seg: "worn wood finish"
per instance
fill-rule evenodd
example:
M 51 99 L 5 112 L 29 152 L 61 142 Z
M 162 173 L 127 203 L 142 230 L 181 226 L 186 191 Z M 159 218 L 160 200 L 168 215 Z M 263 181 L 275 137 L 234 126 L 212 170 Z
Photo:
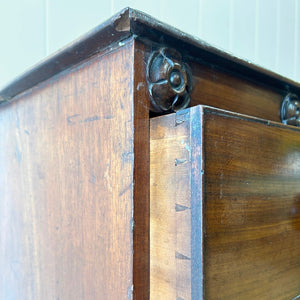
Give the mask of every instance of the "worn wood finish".
M 279 122 L 281 121 L 280 116 L 280 109 L 285 93 L 283 90 L 270 88 L 258 82 L 252 82 L 233 73 L 225 72 L 214 67 L 214 65 L 209 66 L 196 62 L 191 61 L 190 64 L 192 71 L 194 82 L 194 87 L 191 96 L 192 101 L 191 104 L 193 106 L 201 104 L 215 107 L 257 117 Z
M 85 59 L 89 58 L 98 53 L 102 53 L 105 49 L 113 47 L 120 42 L 126 40 L 131 36 L 130 27 L 129 9 L 124 9 L 110 19 L 87 33 L 86 34 L 59 51 L 51 55 L 14 80 L 0 91 L 0 101 L 8 102 L 13 101 L 16 95 L 49 78 L 81 62 Z
M 191 56 L 184 48 L 181 53 L 182 59 L 191 71 L 192 77 L 192 89 L 190 95 L 190 106 L 202 105 L 206 105 L 243 114 L 278 122 L 281 122 L 280 114 L 281 104 L 284 98 L 288 94 L 287 90 L 275 85 L 268 85 L 254 77 L 248 78 L 245 73 L 243 76 L 230 68 L 226 68 L 218 63 L 218 61 L 205 60 L 205 57 L 202 58 L 199 51 L 199 57 Z M 149 43 L 147 40 L 143 40 L 145 47 L 144 61 L 146 65 L 150 60 L 151 54 L 159 49 L 165 49 L 158 44 Z
M 0 103 L 13 101 L 13 97 L 52 76 L 75 65 L 97 53 L 123 42 L 131 36 L 149 44 L 149 51 L 162 47 L 173 48 L 182 53 L 185 59 L 191 62 L 195 76 L 195 89 L 192 98 L 194 104 L 206 104 L 264 118 L 268 115 L 270 120 L 279 120 L 278 97 L 282 97 L 289 92 L 300 94 L 300 84 L 269 71 L 249 63 L 213 47 L 203 41 L 184 33 L 141 12 L 130 8 L 125 8 L 106 22 L 95 28 L 79 39 L 41 62 L 0 91 Z M 200 62 L 210 68 L 199 68 L 197 63 L 193 67 L 193 62 Z M 238 80 L 234 77 L 243 78 L 245 80 Z M 215 70 L 223 70 L 224 74 Z M 225 93 L 223 100 L 220 96 Z
M 134 300 L 148 300 L 150 291 L 150 274 L 149 270 L 150 266 L 150 228 L 150 183 L 150 143 L 149 120 L 149 110 L 150 102 L 147 96 L 147 87 L 145 83 L 145 65 L 143 61 L 144 50 L 143 45 L 134 40 L 134 80 L 133 84 L 134 106 L 134 152 L 135 156 L 134 165 L 134 221 L 132 225 L 134 229 L 133 244 L 134 253 L 133 254 L 133 270 Z
M 142 181 L 137 178 L 142 173 L 148 173 L 147 162 L 140 164 L 142 151 L 147 156 L 148 135 L 147 116 L 134 101 L 133 79 L 134 41 L 132 40 L 110 53 L 92 58 L 88 62 L 55 77 L 20 96 L 11 104 L 0 109 L 0 181 L 1 185 L 0 218 L 0 299 L 131 299 L 134 287 L 133 274 L 137 272 L 134 268 L 144 267 L 146 280 L 148 260 L 147 252 L 148 228 L 139 221 L 134 222 L 141 209 L 134 210 L 135 203 L 147 205 L 149 192 L 146 182 L 143 191 L 138 188 Z M 148 285 L 140 271 L 140 276 L 135 278 L 142 299 L 147 299 Z M 133 224 L 135 224 L 135 233 L 144 245 L 144 250 L 133 238 Z
M 299 207 L 300 181 L 300 139 L 299 130 L 273 123 L 206 107 L 198 106 L 187 110 L 183 113 L 159 117 L 151 120 L 151 154 L 150 158 L 151 182 L 151 282 L 151 299 L 158 299 L 160 295 L 166 295 L 165 299 L 200 299 L 193 288 L 201 294 L 201 279 L 195 269 L 195 263 L 198 271 L 196 252 L 200 259 L 203 252 L 203 294 L 205 299 L 292 299 L 300 295 L 300 212 Z M 188 295 L 183 295 L 181 285 L 184 285 Z M 181 266 L 182 262 L 186 264 L 183 272 Z
M 150 238 L 150 299 L 191 299 L 192 290 L 191 283 L 191 265 L 197 266 L 197 260 L 201 260 L 201 251 L 198 252 L 197 256 L 191 257 L 191 185 L 191 168 L 190 151 L 189 122 L 185 122 L 180 118 L 176 118 L 176 114 L 172 114 L 163 117 L 151 118 L 150 127 Z M 200 243 L 201 235 L 197 239 Z M 198 292 L 198 299 L 200 299 L 199 290 Z
M 300 93 L 299 84 L 231 56 L 137 11 L 128 8 L 68 46 L 39 64 L 0 91 L 0 296 L 4 299 L 148 299 L 151 283 L 151 299 L 201 299 L 203 292 L 207 299 L 289 299 L 299 295 L 299 169 L 299 130 L 196 105 L 205 104 L 278 122 L 280 103 L 287 92 Z M 177 73 L 165 73 L 167 82 L 180 96 L 191 95 L 191 109 L 178 114 L 152 119 L 152 140 L 151 179 L 149 160 L 149 116 L 151 108 L 149 85 L 164 83 L 159 76 L 147 77 L 149 59 L 153 52 L 163 48 L 174 48 L 179 54 L 174 56 Z M 149 208 L 149 182 L 151 182 L 152 203 Z M 171 95 L 169 90 L 158 95 Z M 149 271 L 151 255 L 151 277 Z
M 235 73 L 220 69 L 218 66 L 204 61 L 200 62 L 196 59 L 187 56 L 183 58 L 191 70 L 193 82 L 193 87 L 190 96 L 191 100 L 189 106 L 203 105 L 207 105 L 226 110 L 228 110 L 274 121 L 281 122 L 280 114 L 281 104 L 287 93 L 283 90 L 269 87 L 259 82 L 252 81 L 239 76 Z M 150 55 L 152 48 L 148 48 L 148 55 L 145 53 L 145 63 Z

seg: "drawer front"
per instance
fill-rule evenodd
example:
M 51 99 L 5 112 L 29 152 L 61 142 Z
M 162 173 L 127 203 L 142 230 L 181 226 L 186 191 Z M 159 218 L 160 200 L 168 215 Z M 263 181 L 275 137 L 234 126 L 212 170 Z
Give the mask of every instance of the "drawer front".
M 197 106 L 179 113 L 151 119 L 151 215 L 151 299 L 223 299 L 295 299 L 300 293 L 300 133 L 298 129 L 203 106 Z

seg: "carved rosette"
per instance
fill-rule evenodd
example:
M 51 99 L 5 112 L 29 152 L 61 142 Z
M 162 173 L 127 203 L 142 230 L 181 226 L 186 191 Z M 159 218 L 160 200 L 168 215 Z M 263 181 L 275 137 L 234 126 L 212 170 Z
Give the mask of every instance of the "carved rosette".
M 191 73 L 187 65 L 182 60 L 181 54 L 176 50 L 168 48 L 163 48 L 158 51 L 154 52 L 150 58 L 148 65 L 148 72 L 147 77 L 150 96 L 151 98 L 152 110 L 156 112 L 175 112 L 185 108 L 190 104 L 190 93 L 192 89 L 192 78 Z
M 284 99 L 281 106 L 281 119 L 282 123 L 290 125 L 299 126 L 300 126 L 300 102 L 298 96 L 294 94 L 290 93 L 284 98 Z

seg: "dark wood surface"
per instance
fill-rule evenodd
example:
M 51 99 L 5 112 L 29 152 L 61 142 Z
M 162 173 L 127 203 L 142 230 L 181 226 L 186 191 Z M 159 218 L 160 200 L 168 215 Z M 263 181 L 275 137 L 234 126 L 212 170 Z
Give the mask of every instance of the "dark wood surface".
M 148 113 L 138 104 L 134 105 L 133 73 L 134 53 L 134 39 L 123 46 L 105 55 L 96 56 L 78 67 L 55 77 L 20 96 L 12 103 L 0 108 L 0 182 L 1 186 L 0 205 L 0 295 L 4 299 L 132 299 L 136 281 L 136 299 L 147 299 L 149 277 L 147 267 L 149 263 L 147 217 L 137 217 L 147 205 L 149 194 L 146 175 L 143 180 L 140 175 L 148 172 L 147 159 L 141 163 L 147 155 L 148 135 Z M 140 238 L 140 245 L 135 241 Z
M 195 106 L 201 104 L 252 116 L 278 122 L 281 122 L 280 115 L 281 103 L 286 95 L 286 91 L 275 86 L 269 86 L 260 81 L 256 81 L 254 77 L 249 79 L 245 76 L 241 76 L 230 69 L 224 69 L 215 63 L 199 59 L 196 57 L 190 56 L 182 52 L 182 59 L 188 67 L 192 76 L 192 89 L 190 93 L 190 106 Z M 141 41 L 145 46 L 144 56 L 143 60 L 146 65 L 150 60 L 151 55 L 158 50 L 165 49 L 157 45 L 150 44 L 146 41 Z
M 124 9 L 114 16 L 102 24 L 91 30 L 81 37 L 67 45 L 62 49 L 54 53 L 37 64 L 11 82 L 0 91 L 0 103 L 13 101 L 15 96 L 24 91 L 31 88 L 37 84 L 46 80 L 59 73 L 76 65 L 98 53 L 103 53 L 104 50 L 109 50 L 128 38 L 132 36 L 129 24 L 130 22 L 128 9 Z
M 148 299 L 151 289 L 151 299 L 200 299 L 204 293 L 206 299 L 291 299 L 299 294 L 300 261 L 299 220 L 299 130 L 264 121 L 198 105 L 203 104 L 278 122 L 281 101 L 287 92 L 300 93 L 299 84 L 229 55 L 142 13 L 128 8 L 68 46 L 37 65 L 0 91 L 0 203 L 0 294 L 5 299 Z M 151 169 L 149 121 L 150 100 L 147 82 L 147 66 L 150 56 L 162 47 L 176 48 L 192 75 L 191 110 L 151 120 Z M 151 181 L 151 207 L 149 201 Z
M 218 110 L 199 106 L 192 108 L 185 113 L 169 115 L 151 120 L 151 211 L 151 295 L 167 295 L 166 299 L 174 299 L 178 297 L 185 299 L 199 299 L 199 294 L 195 294 L 194 287 L 208 299 L 293 299 L 300 295 L 300 212 L 299 207 L 300 181 L 300 139 L 299 130 L 281 125 Z M 203 265 L 199 267 L 195 250 L 200 256 L 203 244 Z M 203 270 L 203 291 L 201 287 L 202 280 L 196 271 Z M 189 294 L 183 296 L 181 285 L 184 285 Z M 182 263 L 186 264 L 183 273 L 181 267 Z
M 275 89 L 271 89 L 260 83 L 247 80 L 234 74 L 222 71 L 217 69 L 212 66 L 205 65 L 195 61 L 190 61 L 189 65 L 191 66 L 193 75 L 194 85 L 191 95 L 191 105 L 193 106 L 201 104 L 211 106 L 218 108 L 265 119 L 280 122 L 280 111 L 281 103 L 285 95 L 279 90 Z
M 144 46 L 138 42 L 134 40 L 134 80 L 133 84 L 134 110 L 134 151 L 135 155 L 134 166 L 134 200 L 133 247 L 134 251 L 133 256 L 133 270 L 134 300 L 148 300 L 150 291 L 150 274 L 149 270 L 150 266 L 150 203 L 150 143 L 149 120 L 149 100 L 147 96 L 147 87 L 145 83 L 145 65 L 143 60 L 144 52 Z
M 56 53 L 50 56 L 17 78 L 12 82 L 0 90 L 0 102 L 8 102 L 14 100 L 14 96 L 55 75 L 79 63 L 104 50 L 124 42 L 127 38 L 132 37 L 141 40 L 146 40 L 152 45 L 159 45 L 176 49 L 185 55 L 197 60 L 205 62 L 215 68 L 219 68 L 227 72 L 232 72 L 238 77 L 244 77 L 248 80 L 264 84 L 270 89 L 274 88 L 279 90 L 283 93 L 292 92 L 300 94 L 300 85 L 296 82 L 231 55 L 210 45 L 203 41 L 155 19 L 148 15 L 139 11 L 129 8 L 125 8 L 110 19 L 97 27 Z

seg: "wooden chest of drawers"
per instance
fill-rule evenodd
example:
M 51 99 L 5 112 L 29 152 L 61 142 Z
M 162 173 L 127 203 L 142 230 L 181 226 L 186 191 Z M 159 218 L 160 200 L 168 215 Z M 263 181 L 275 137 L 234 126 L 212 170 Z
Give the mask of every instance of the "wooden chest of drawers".
M 0 299 L 177 299 L 298 299 L 300 292 L 300 133 L 297 127 L 300 123 L 299 84 L 231 56 L 137 11 L 128 8 L 33 68 L 0 91 L 0 229 Z

